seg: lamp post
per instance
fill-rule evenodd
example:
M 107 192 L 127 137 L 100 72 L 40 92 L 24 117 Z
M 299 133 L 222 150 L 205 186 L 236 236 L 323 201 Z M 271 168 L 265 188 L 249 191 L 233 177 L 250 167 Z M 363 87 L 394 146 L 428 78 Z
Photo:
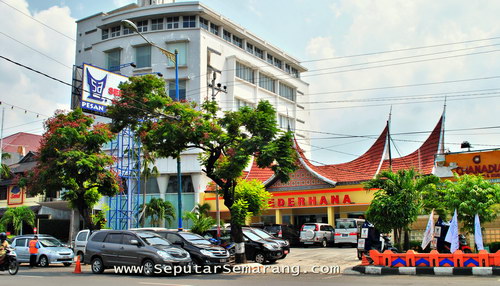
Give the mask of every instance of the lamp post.
M 176 97 L 176 101 L 180 101 L 179 94 L 179 87 L 178 64 L 178 52 L 179 51 L 175 50 L 175 54 L 162 48 L 155 44 L 149 40 L 139 31 L 137 26 L 133 22 L 129 20 L 122 20 L 121 23 L 126 27 L 131 29 L 141 36 L 144 40 L 152 46 L 160 50 L 160 52 L 166 56 L 169 60 L 175 64 L 175 79 Z M 183 229 L 182 214 L 182 199 L 181 195 L 182 191 L 181 161 L 180 156 L 180 151 L 177 156 L 177 167 L 178 189 L 178 229 Z

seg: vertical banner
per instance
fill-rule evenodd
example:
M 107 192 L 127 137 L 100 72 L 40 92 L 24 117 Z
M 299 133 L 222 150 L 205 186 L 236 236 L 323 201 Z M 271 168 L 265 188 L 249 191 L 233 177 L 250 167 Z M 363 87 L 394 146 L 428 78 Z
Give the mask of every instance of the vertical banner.
M 90 110 L 105 113 L 108 106 L 112 104 L 112 101 L 115 97 L 120 96 L 121 92 L 118 87 L 121 82 L 125 82 L 128 78 L 125 76 L 118 74 L 96 67 L 87 64 L 83 64 L 82 93 L 81 109 Z
M 432 210 L 430 215 L 429 218 L 422 242 L 421 247 L 423 249 L 425 249 L 427 246 L 432 240 L 434 236 L 434 217 L 433 219 L 434 214 L 433 211 L 435 210 Z
M 477 250 L 484 250 L 482 234 L 481 229 L 480 220 L 478 214 L 476 214 L 475 217 L 475 221 L 474 225 L 475 229 L 474 235 L 475 241 L 477 248 Z

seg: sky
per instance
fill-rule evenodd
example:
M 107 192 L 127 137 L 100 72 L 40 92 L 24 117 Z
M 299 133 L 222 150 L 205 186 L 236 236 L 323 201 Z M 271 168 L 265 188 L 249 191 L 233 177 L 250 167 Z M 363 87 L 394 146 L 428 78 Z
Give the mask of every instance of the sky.
M 461 151 L 460 142 L 469 141 L 473 150 L 500 148 L 500 118 L 498 114 L 500 99 L 500 60 L 500 22 L 497 14 L 500 9 L 500 1 L 432 0 L 338 0 L 207 0 L 201 2 L 299 60 L 309 70 L 301 75 L 309 85 L 309 103 L 299 102 L 310 109 L 311 123 L 311 157 L 316 164 L 329 164 L 351 161 L 368 149 L 383 130 L 390 115 L 393 138 L 393 156 L 397 157 L 411 153 L 419 147 L 435 126 L 443 112 L 446 98 L 445 147 L 452 152 Z M 76 20 L 101 12 L 109 11 L 136 1 L 116 0 L 0 0 L 0 56 L 25 65 L 70 84 L 75 55 Z M 0 100 L 5 109 L 4 136 L 18 132 L 43 133 L 43 122 L 58 109 L 69 110 L 71 90 L 69 86 L 52 80 L 0 58 Z

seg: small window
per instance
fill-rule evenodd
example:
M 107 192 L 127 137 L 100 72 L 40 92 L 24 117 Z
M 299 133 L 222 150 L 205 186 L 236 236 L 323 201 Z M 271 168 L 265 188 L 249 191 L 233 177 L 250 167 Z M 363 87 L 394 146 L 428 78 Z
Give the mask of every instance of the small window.
M 298 70 L 292 67 L 291 69 L 291 73 L 295 78 L 299 78 L 300 76 Z
M 272 55 L 268 54 L 267 55 L 267 62 L 271 64 L 275 63 L 273 61 L 273 59 L 274 59 Z
M 116 27 L 112 27 L 111 30 L 111 37 L 115 37 L 120 36 L 120 28 L 122 27 L 118 26 Z
M 136 48 L 136 67 L 139 68 L 147 67 L 151 67 L 151 46 L 141 46 Z
M 104 242 L 108 243 L 119 244 L 121 243 L 122 238 L 122 234 L 118 233 L 111 233 L 109 234 L 108 234 Z
M 254 73 L 253 69 L 238 62 L 236 62 L 236 77 L 240 78 L 253 84 L 255 83 L 255 80 Z
M 179 80 L 179 100 L 186 100 L 186 80 Z M 169 82 L 168 83 L 168 93 L 172 100 L 176 101 L 176 90 L 175 81 L 171 81 Z M 183 181 L 182 183 L 183 185 L 183 190 L 184 188 L 184 176 L 182 177 Z M 176 183 L 177 181 L 177 176 L 174 176 L 175 178 Z
M 254 46 L 251 44 L 247 42 L 246 45 L 246 51 L 252 54 L 254 53 Z
M 123 234 L 122 244 L 127 245 L 132 245 L 131 241 L 134 240 L 138 241 L 138 238 L 132 235 L 128 234 Z
M 234 35 L 233 36 L 233 44 L 234 44 L 239 47 L 243 49 L 243 40 L 240 38 Z
M 231 42 L 231 33 L 225 30 L 223 30 L 223 39 L 227 41 Z
M 275 83 L 276 81 L 268 76 L 265 76 L 267 75 L 261 73 L 260 75 L 259 73 L 259 85 L 260 87 L 265 89 L 274 93 L 275 91 Z
M 209 29 L 209 24 L 208 20 L 205 19 L 201 17 L 199 17 L 199 23 L 200 27 L 208 31 Z
M 169 233 L 168 233 L 166 237 L 166 238 L 169 242 L 173 244 L 178 243 L 179 243 L 183 242 L 181 237 L 175 234 Z
M 278 67 L 276 68 L 282 69 L 282 61 L 276 58 L 274 58 L 274 66 Z
M 256 47 L 254 48 L 255 52 L 255 55 L 260 58 L 263 59 L 264 59 L 264 51 Z
M 289 64 L 285 64 L 285 72 L 290 73 L 291 73 L 291 68 Z
M 124 26 L 122 29 L 123 29 L 122 32 L 123 30 L 123 35 L 133 34 L 133 30 L 129 28 Z
M 152 31 L 159 30 L 163 30 L 163 18 L 160 18 L 156 19 L 152 19 L 152 25 L 151 29 Z
M 14 247 L 26 247 L 27 238 L 26 240 L 26 238 L 22 238 L 20 239 L 16 239 L 15 244 L 14 242 Z
M 322 225 L 320 227 L 320 231 L 327 231 L 327 227 Z
M 183 16 L 183 28 L 192 28 L 196 27 L 196 16 Z
M 219 36 L 219 26 L 215 25 L 214 23 L 210 23 L 210 32 L 218 36 Z
M 148 20 L 144 20 L 146 21 L 141 21 L 137 22 L 137 27 L 139 32 L 147 32 L 148 30 Z
M 76 240 L 77 241 L 86 241 L 87 239 L 88 232 L 86 231 L 82 232 L 80 232 L 77 237 Z
M 178 29 L 179 27 L 179 18 L 178 16 L 176 17 L 167 17 L 167 29 Z
M 296 93 L 294 88 L 289 86 L 285 84 L 280 82 L 279 87 L 279 95 L 282 97 L 292 101 L 296 101 Z
M 91 241 L 98 242 L 103 242 L 107 234 L 107 232 L 100 231 L 102 232 L 97 232 L 91 237 Z
M 107 29 L 103 29 L 102 32 L 102 40 L 108 39 L 109 37 L 109 30 Z
M 182 193 L 194 193 L 194 188 L 192 182 L 191 175 L 186 175 L 188 176 L 182 176 Z M 169 180 L 166 193 L 177 193 L 178 191 L 177 175 L 170 175 Z
M 120 69 L 120 59 L 121 51 L 119 50 L 113 50 L 115 51 L 105 52 L 107 64 L 107 69 L 110 71 L 119 71 Z

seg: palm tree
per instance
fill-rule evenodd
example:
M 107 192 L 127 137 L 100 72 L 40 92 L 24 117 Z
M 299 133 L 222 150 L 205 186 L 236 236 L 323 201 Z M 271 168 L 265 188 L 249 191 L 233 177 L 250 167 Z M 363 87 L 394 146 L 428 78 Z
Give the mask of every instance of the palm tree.
M 195 212 L 196 212 L 201 215 L 208 216 L 211 207 L 208 203 L 204 203 L 202 204 L 197 204 L 195 207 Z
M 403 230 L 405 235 L 404 248 L 408 250 L 409 246 L 408 228 L 416 220 L 421 208 L 421 195 L 423 191 L 439 182 L 439 178 L 433 175 L 427 176 L 423 176 L 412 168 L 407 170 L 403 169 L 396 172 L 388 171 L 383 171 L 374 178 L 364 184 L 365 189 L 378 189 L 366 213 L 368 219 L 372 223 L 382 232 L 388 232 L 394 228 L 395 240 L 401 246 Z
M 157 227 L 164 224 L 164 219 L 170 224 L 175 217 L 175 209 L 173 205 L 169 201 L 165 201 L 160 198 L 152 198 L 149 203 L 146 204 L 144 209 L 146 217 L 150 217 L 152 226 Z
M 7 209 L 0 221 L 0 223 L 7 227 L 7 225 L 12 224 L 16 234 L 22 234 L 22 230 L 23 222 L 33 227 L 35 223 L 35 214 L 29 207 L 23 206 L 19 206 L 21 207 L 11 208 Z
M 7 179 L 11 177 L 11 173 L 10 169 L 6 164 L 2 163 L 0 167 L 0 178 L 3 179 Z M 2 156 L 2 160 L 11 158 L 11 155 L 8 153 L 2 153 L 1 158 Z
M 212 217 L 203 215 L 203 214 L 198 213 L 194 212 L 185 212 L 184 217 L 182 217 L 186 220 L 190 220 L 194 223 L 193 224 L 190 230 L 191 232 L 202 235 L 203 234 L 208 230 L 212 228 L 216 221 Z

